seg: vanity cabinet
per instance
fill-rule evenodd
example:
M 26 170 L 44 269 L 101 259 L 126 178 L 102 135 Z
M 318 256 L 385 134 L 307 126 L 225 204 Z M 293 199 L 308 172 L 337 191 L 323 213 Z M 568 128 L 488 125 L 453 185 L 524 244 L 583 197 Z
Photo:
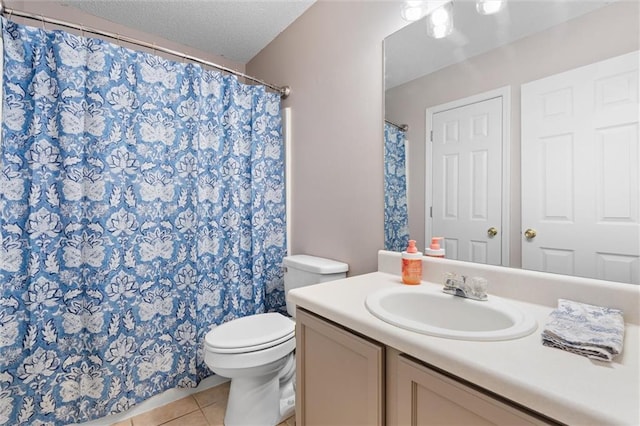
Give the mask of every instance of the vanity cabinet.
M 398 355 L 395 364 L 397 371 L 395 380 L 396 392 L 390 392 L 390 400 L 395 394 L 395 399 L 387 402 L 396 406 L 389 411 L 397 416 L 397 423 L 391 419 L 390 424 L 407 425 L 492 425 L 541 425 L 549 423 L 461 382 L 436 371 L 403 355 Z
M 296 423 L 301 426 L 312 425 L 427 425 L 530 425 L 557 424 L 473 385 L 449 376 L 407 356 L 392 348 L 355 333 L 299 307 L 296 314 L 296 351 L 297 373 Z
M 296 403 L 296 424 L 300 426 L 310 425 L 342 425 L 346 426 L 363 425 L 384 425 L 384 365 L 385 347 L 377 342 L 354 334 L 309 312 L 298 308 L 296 312 L 296 366 L 297 370 Z

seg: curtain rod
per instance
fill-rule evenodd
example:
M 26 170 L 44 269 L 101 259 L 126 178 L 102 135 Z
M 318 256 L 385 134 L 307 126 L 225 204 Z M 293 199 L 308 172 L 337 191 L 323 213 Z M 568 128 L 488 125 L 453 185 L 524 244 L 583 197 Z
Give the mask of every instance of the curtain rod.
M 397 128 L 402 131 L 408 131 L 409 127 L 407 124 L 397 124 L 391 121 L 385 119 L 385 122 Z
M 89 33 L 98 35 L 148 48 L 165 53 L 211 67 L 223 71 L 268 87 L 279 93 L 282 99 L 288 98 L 291 90 L 289 86 L 277 86 L 235 70 L 194 56 L 133 38 L 114 33 L 61 20 L 14 9 L 5 7 L 2 1 L 0 1 L 0 14 L 11 16 L 16 16 L 40 21 L 78 30 L 84 33 Z

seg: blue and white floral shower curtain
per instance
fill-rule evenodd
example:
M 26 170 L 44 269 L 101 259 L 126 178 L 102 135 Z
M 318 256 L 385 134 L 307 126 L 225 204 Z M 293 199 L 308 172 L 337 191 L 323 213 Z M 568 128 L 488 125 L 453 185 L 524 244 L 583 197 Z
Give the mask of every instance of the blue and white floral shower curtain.
M 69 424 L 123 411 L 136 403 L 173 386 L 192 387 L 209 372 L 204 364 L 201 343 L 210 326 L 243 315 L 284 309 L 282 262 L 285 251 L 283 145 L 280 126 L 280 96 L 266 92 L 264 87 L 239 84 L 238 79 L 191 64 L 176 63 L 99 40 L 19 25 L 2 20 L 4 50 L 2 136 L 0 156 L 0 424 Z
M 407 199 L 405 137 L 405 132 L 393 125 L 385 122 L 384 153 L 384 193 L 385 201 L 384 218 L 385 250 L 396 251 L 402 251 L 406 249 L 409 240 Z

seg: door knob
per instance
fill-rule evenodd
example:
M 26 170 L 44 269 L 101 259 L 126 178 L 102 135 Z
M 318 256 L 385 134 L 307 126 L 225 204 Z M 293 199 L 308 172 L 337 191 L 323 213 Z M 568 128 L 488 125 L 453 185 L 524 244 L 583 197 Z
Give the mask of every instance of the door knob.
M 527 240 L 531 240 L 536 237 L 537 233 L 535 229 L 528 228 L 524 233 L 524 235 Z
M 487 230 L 488 237 L 489 236 L 491 238 L 495 237 L 497 235 L 498 231 L 495 227 L 492 227 Z

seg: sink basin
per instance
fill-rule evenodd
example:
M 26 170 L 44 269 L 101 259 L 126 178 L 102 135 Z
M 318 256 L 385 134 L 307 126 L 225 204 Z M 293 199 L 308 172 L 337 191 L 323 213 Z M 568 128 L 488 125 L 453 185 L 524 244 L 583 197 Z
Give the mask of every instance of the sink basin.
M 440 337 L 465 340 L 491 341 L 516 339 L 531 334 L 538 326 L 534 318 L 503 299 L 490 295 L 488 301 L 477 301 L 443 293 L 437 286 L 423 285 L 416 286 L 401 286 L 383 289 L 371 294 L 366 298 L 365 305 L 373 315 L 386 322 L 401 328 L 424 334 Z

